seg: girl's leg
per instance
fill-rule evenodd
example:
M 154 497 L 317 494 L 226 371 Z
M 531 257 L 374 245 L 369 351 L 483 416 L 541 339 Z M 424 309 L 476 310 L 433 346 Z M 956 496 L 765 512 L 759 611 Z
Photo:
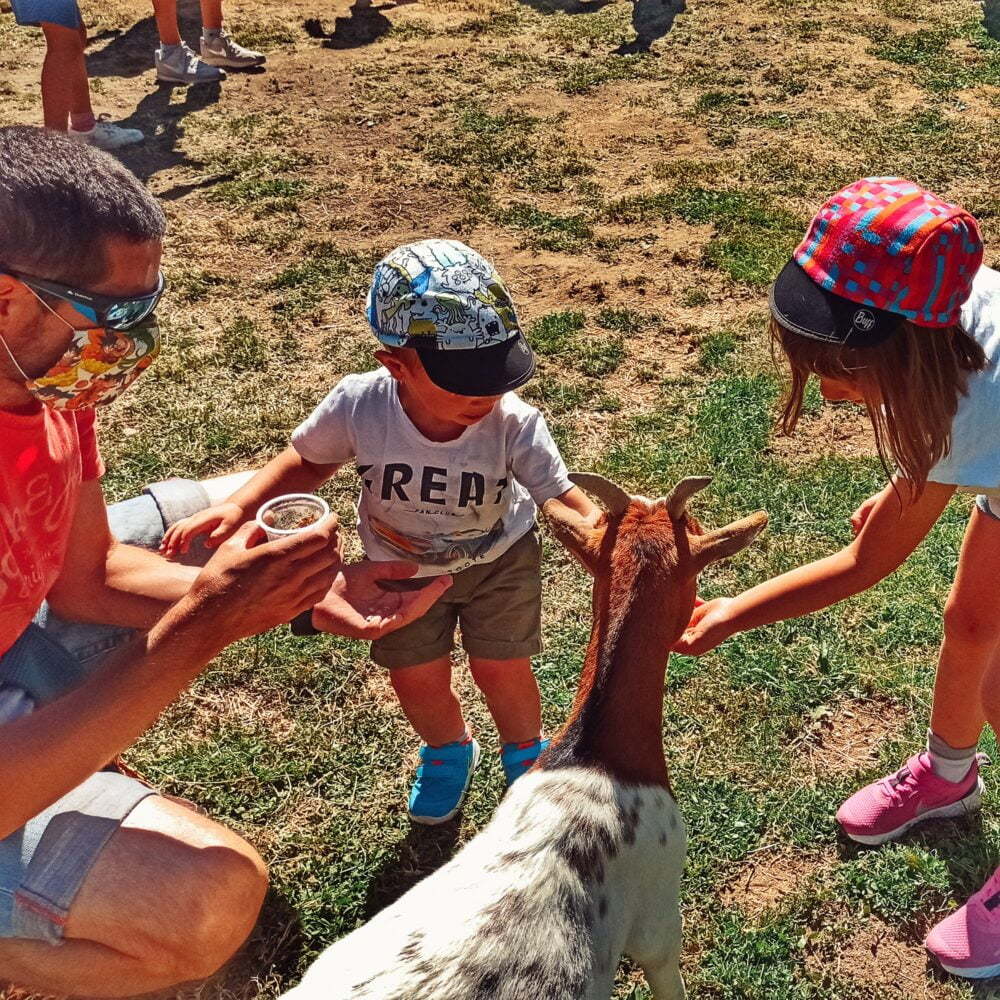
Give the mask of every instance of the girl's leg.
M 506 660 L 500 660 L 470 657 L 470 670 L 477 685 L 486 699 L 491 714 L 496 724 L 502 743 L 519 743 L 537 739 L 541 732 L 541 709 L 539 689 L 531 668 L 531 661 L 528 657 Z
M 86 104 L 89 108 L 89 87 L 84 56 L 84 47 L 80 31 L 44 21 L 41 26 L 46 40 L 46 52 L 41 75 L 41 83 L 44 123 L 47 128 L 60 131 L 67 131 L 70 112 L 76 110 L 83 94 L 87 95 Z
M 179 45 L 181 41 L 177 18 L 177 0 L 153 0 L 154 13 L 161 44 L 167 46 Z
M 451 659 L 446 656 L 426 663 L 390 670 L 390 679 L 407 719 L 424 742 L 434 748 L 462 739 L 466 732 L 466 726 L 459 701 L 451 685 Z
M 957 573 L 944 611 L 944 637 L 939 657 L 930 727 L 933 733 L 954 748 L 972 747 L 976 744 L 987 716 L 980 693 L 986 673 L 994 659 L 1000 637 L 1000 592 L 997 585 L 996 567 L 1000 564 L 1000 521 L 977 507 L 973 511 L 963 541 Z M 1000 725 L 999 713 L 990 719 Z
M 203 28 L 213 30 L 221 29 L 223 16 L 222 11 L 222 0 L 201 0 L 201 12 Z

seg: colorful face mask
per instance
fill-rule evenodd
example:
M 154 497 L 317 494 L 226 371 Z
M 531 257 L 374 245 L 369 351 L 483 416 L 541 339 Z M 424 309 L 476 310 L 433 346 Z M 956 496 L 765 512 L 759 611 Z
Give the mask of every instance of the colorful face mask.
M 0 340 L 14 365 L 25 380 L 24 385 L 32 395 L 50 408 L 72 410 L 110 403 L 132 384 L 160 353 L 161 341 L 158 325 L 153 315 L 124 332 L 99 327 L 77 330 L 50 309 L 63 322 L 73 330 L 73 336 L 62 358 L 43 375 L 33 379 L 25 373 L 2 338 Z

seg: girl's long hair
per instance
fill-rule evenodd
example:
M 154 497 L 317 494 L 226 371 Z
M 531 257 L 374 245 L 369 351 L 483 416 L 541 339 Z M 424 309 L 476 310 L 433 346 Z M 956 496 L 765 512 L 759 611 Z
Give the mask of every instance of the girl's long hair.
M 920 494 L 932 466 L 949 452 L 952 421 L 961 396 L 965 394 L 969 375 L 986 367 L 987 359 L 981 346 L 958 325 L 937 329 L 921 327 L 901 318 L 898 329 L 884 343 L 868 348 L 851 347 L 810 339 L 785 328 L 772 318 L 770 326 L 772 356 L 783 355 L 790 368 L 790 379 L 782 404 L 779 426 L 786 435 L 792 433 L 802 413 L 805 389 L 810 375 L 831 378 L 850 384 L 862 394 L 873 429 L 880 460 L 889 475 L 893 464 Z

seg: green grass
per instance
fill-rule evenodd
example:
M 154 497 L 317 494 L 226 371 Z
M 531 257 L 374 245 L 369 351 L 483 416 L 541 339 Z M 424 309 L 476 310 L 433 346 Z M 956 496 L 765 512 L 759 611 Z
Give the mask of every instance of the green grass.
M 944 28 L 922 29 L 904 34 L 879 35 L 873 42 L 871 52 L 881 58 L 903 66 L 912 67 L 923 87 L 932 92 L 945 93 L 978 86 L 1000 87 L 1000 41 L 990 36 L 982 20 L 977 19 L 969 22 L 954 24 Z

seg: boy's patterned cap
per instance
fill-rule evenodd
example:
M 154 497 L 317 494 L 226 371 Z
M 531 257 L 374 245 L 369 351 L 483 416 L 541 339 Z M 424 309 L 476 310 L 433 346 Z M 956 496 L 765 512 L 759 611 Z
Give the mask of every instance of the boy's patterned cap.
M 367 318 L 378 340 L 386 346 L 416 348 L 431 380 L 441 387 L 461 395 L 496 395 L 524 384 L 534 372 L 534 355 L 524 339 L 509 292 L 491 264 L 465 244 L 453 240 L 429 239 L 396 248 L 377 264 L 367 302 Z
M 959 206 L 947 203 L 911 181 L 891 176 L 861 179 L 833 195 L 813 218 L 806 236 L 771 290 L 771 306 L 777 320 L 808 337 L 858 346 L 872 346 L 891 334 L 902 316 L 920 326 L 945 327 L 957 323 L 983 259 L 983 243 L 975 218 Z

